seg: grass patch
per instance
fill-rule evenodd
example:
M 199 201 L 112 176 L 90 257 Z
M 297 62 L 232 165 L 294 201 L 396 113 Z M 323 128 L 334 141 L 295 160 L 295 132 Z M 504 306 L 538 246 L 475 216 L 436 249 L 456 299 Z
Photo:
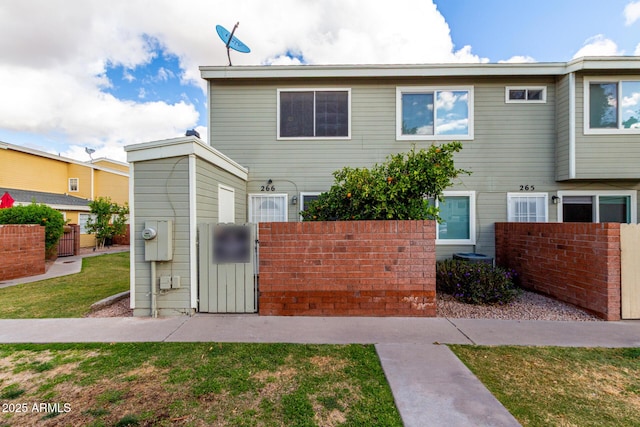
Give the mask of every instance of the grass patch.
M 148 425 L 169 426 L 178 425 L 283 426 L 354 426 L 369 425 L 402 426 L 401 420 L 375 350 L 372 345 L 220 344 L 216 343 L 121 343 L 117 344 L 34 344 L 0 345 L 0 389 L 8 400 L 14 391 L 20 390 L 19 402 L 55 402 L 70 405 L 71 411 L 61 410 L 52 416 L 62 425 Z M 8 414 L 3 420 L 11 425 L 34 425 L 49 413 L 27 413 Z M 48 363 L 49 369 L 38 369 Z
M 129 289 L 129 253 L 125 252 L 85 258 L 82 259 L 82 271 L 77 274 L 31 283 L 23 284 L 0 289 L 0 318 L 58 318 L 81 317 L 88 313 L 92 304 L 106 297 L 125 291 Z
M 640 349 L 634 348 L 620 349 L 545 347 L 515 347 L 511 346 L 495 347 L 451 345 L 453 351 L 517 419 L 524 426 L 640 426 Z

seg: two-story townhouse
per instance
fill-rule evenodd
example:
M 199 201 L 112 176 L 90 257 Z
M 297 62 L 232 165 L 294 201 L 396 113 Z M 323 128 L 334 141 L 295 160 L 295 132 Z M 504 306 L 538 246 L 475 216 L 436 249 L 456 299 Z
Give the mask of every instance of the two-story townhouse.
M 581 222 L 637 222 L 640 148 L 640 57 L 581 58 L 565 63 L 317 66 L 281 66 L 201 67 L 201 76 L 207 80 L 210 112 L 209 144 L 249 170 L 247 220 L 251 222 L 268 221 L 297 221 L 308 200 L 332 185 L 332 172 L 345 166 L 370 166 L 393 153 L 453 140 L 462 141 L 464 148 L 456 157 L 457 166 L 472 171 L 471 176 L 463 176 L 445 193 L 446 199 L 440 206 L 444 222 L 438 226 L 438 255 L 444 257 L 456 252 L 494 253 L 494 223 L 505 221 Z
M 80 247 L 89 247 L 95 245 L 94 236 L 85 233 L 85 226 L 90 214 L 88 203 L 98 197 L 109 197 L 115 202 L 121 204 L 128 203 L 129 193 L 129 179 L 128 164 L 104 158 L 94 160 L 90 162 L 83 162 L 33 149 L 8 143 L 0 142 L 0 193 L 8 192 L 18 204 L 28 204 L 34 201 L 46 204 L 62 212 L 68 222 L 81 225 Z

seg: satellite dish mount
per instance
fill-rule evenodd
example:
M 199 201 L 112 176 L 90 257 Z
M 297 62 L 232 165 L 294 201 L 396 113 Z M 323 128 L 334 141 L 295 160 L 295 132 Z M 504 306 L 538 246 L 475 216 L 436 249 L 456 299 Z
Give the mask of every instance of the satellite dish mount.
M 225 44 L 228 58 L 229 62 L 229 66 L 232 66 L 230 55 L 230 49 L 232 49 L 242 53 L 250 53 L 250 48 L 245 44 L 235 37 L 234 34 L 239 25 L 238 21 L 233 28 L 234 29 L 230 32 L 220 25 L 216 25 L 216 30 L 218 34 L 221 39 Z

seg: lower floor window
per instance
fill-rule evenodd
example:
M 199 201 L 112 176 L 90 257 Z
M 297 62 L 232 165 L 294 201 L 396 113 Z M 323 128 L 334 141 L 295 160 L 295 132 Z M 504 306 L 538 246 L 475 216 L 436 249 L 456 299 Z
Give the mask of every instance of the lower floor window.
M 273 194 L 269 195 L 255 194 L 251 194 L 249 197 L 249 222 L 253 223 L 266 222 L 287 222 L 287 194 Z
M 594 194 L 576 194 L 576 192 L 568 192 L 562 195 L 561 218 L 561 222 L 598 222 L 629 223 L 636 222 L 635 203 L 635 196 L 632 194 L 614 194 L 610 193 Z
M 548 222 L 548 204 L 547 193 L 529 193 L 525 195 L 518 193 L 507 193 L 507 214 L 509 222 Z
M 80 233 L 83 234 L 88 234 L 87 229 L 87 223 L 90 217 L 90 214 L 86 214 L 80 213 L 78 216 L 78 221 L 80 228 Z
M 437 243 L 454 245 L 457 244 L 475 244 L 475 192 L 463 191 L 445 191 L 443 202 L 437 202 L 441 219 L 441 222 L 437 224 Z

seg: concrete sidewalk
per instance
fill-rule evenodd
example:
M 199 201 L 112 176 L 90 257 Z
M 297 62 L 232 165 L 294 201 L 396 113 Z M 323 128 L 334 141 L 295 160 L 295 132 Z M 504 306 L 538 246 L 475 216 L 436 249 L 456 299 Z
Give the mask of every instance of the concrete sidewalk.
M 222 342 L 272 342 L 333 344 L 366 343 L 375 345 L 405 426 L 519 426 L 515 419 L 444 344 L 596 346 L 611 347 L 640 347 L 640 321 L 606 322 L 570 322 L 424 318 L 261 317 L 256 315 L 211 315 L 201 314 L 193 317 L 152 318 L 105 318 L 0 320 L 0 343 L 92 342 L 131 342 L 156 341 L 179 342 L 205 341 Z
M 80 255 L 65 257 L 59 257 L 49 268 L 44 274 L 25 277 L 4 281 L 0 281 L 0 289 L 21 284 L 28 283 L 75 274 L 81 272 L 82 264 L 82 258 L 104 255 L 114 253 L 125 252 L 129 252 L 129 246 L 124 246 L 111 249 L 102 250 L 95 252 L 88 253 Z

